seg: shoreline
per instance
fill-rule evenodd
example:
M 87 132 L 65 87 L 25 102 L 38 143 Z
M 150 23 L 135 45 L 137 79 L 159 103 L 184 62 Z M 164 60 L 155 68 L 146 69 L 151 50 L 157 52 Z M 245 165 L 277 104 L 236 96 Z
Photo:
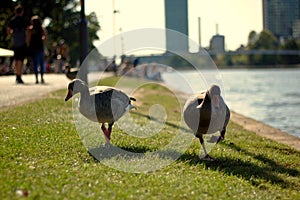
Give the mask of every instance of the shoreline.
M 290 146 L 299 151 L 300 151 L 300 138 L 284 132 L 278 129 L 268 125 L 264 123 L 235 112 L 231 110 L 231 116 L 230 120 L 246 129 L 255 133 L 259 136 L 273 140 Z

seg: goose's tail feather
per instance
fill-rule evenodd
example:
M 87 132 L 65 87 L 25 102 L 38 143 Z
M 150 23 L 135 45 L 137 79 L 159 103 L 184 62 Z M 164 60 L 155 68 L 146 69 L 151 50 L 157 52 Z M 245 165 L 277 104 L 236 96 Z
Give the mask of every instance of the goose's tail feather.
M 126 106 L 126 111 L 130 111 L 132 109 L 137 109 L 134 105 L 130 104 L 128 104 L 127 108 Z
M 131 104 L 131 101 L 136 101 L 136 99 L 132 97 L 130 97 L 130 100 L 128 106 L 126 107 L 126 111 L 130 111 L 132 109 L 136 109 L 138 108 Z

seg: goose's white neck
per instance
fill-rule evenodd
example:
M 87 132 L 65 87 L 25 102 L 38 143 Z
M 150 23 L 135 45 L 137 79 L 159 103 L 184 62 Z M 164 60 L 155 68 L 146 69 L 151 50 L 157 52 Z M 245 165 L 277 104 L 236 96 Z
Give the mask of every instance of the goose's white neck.
M 90 96 L 89 92 L 89 88 L 85 85 L 81 85 L 79 89 L 79 91 L 81 95 L 82 96 L 86 97 Z
M 89 102 L 85 104 L 89 104 L 90 103 L 90 99 L 91 99 L 88 86 L 82 83 L 83 84 L 78 85 L 78 91 L 80 94 L 80 105 L 84 102 Z
M 93 121 L 97 122 L 97 119 L 95 107 L 95 101 L 94 96 L 91 96 L 89 92 L 89 88 L 85 85 L 82 85 L 81 89 L 80 87 L 80 98 L 79 105 L 78 105 L 80 113 L 84 115 L 87 118 Z

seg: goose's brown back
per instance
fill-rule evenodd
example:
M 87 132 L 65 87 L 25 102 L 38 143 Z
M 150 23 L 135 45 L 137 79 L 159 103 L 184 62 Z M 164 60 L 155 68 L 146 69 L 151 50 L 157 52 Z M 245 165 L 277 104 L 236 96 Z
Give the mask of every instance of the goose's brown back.
M 96 86 L 90 89 L 90 97 L 81 97 L 80 104 L 80 111 L 84 116 L 93 121 L 97 121 L 100 123 L 111 123 L 116 121 L 125 114 L 127 108 L 131 102 L 130 98 L 123 92 L 112 87 L 102 86 Z

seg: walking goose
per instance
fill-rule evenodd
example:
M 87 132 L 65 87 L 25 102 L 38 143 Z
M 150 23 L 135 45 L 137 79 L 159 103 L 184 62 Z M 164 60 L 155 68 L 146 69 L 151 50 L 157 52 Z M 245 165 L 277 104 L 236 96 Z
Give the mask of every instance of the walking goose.
M 101 124 L 101 128 L 106 138 L 106 144 L 109 144 L 110 142 L 112 127 L 115 121 L 122 117 L 126 112 L 135 107 L 131 103 L 131 101 L 137 101 L 133 98 L 128 96 L 123 92 L 115 88 L 107 86 L 96 86 L 89 89 L 85 82 L 79 79 L 73 79 L 68 85 L 68 92 L 65 101 L 68 101 L 71 97 L 77 93 L 80 93 L 81 95 L 79 103 L 79 109 L 80 113 L 88 119 L 95 122 L 99 122 Z M 108 128 L 105 127 L 105 123 L 108 123 Z
M 187 101 L 184 107 L 184 119 L 189 128 L 191 128 L 197 138 L 199 138 L 200 144 L 202 145 L 205 156 L 201 159 L 210 160 L 214 159 L 208 155 L 204 142 L 203 138 L 203 134 L 213 134 L 220 130 L 220 135 L 218 139 L 217 138 L 217 143 L 224 140 L 227 125 L 229 121 L 230 115 L 230 111 L 223 99 L 220 95 L 221 91 L 219 86 L 213 84 L 206 92 L 203 92 L 194 96 Z

